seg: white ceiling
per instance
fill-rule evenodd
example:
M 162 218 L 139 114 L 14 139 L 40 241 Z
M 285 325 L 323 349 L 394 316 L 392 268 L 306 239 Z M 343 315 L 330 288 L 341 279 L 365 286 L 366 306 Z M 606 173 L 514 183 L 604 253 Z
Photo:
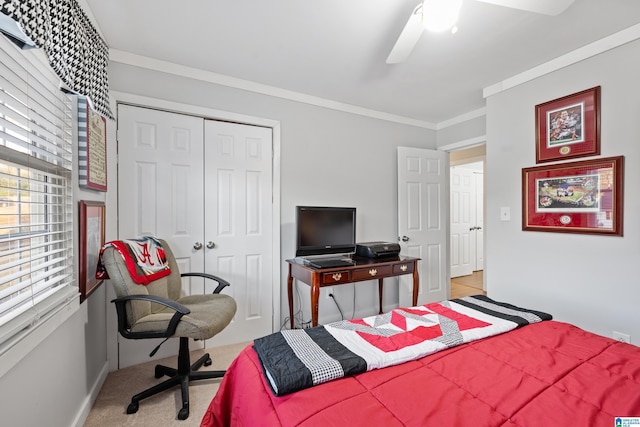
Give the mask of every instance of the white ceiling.
M 85 0 L 110 48 L 187 66 L 262 84 L 435 124 L 484 107 L 482 89 L 640 22 L 640 0 L 578 0 L 560 15 L 553 17 L 468 0 L 464 0 L 455 35 L 424 32 L 408 60 L 400 64 L 388 65 L 385 60 L 418 0 Z

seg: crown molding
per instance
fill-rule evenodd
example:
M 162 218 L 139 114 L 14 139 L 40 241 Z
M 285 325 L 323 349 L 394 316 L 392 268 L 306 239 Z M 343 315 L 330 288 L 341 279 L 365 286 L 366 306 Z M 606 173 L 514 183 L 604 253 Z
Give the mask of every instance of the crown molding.
M 466 149 L 482 145 L 486 143 L 486 135 L 479 136 L 451 143 L 437 147 L 437 150 L 442 151 L 448 151 L 448 152 Z
M 441 122 L 437 123 L 436 130 L 441 130 L 448 127 L 453 126 L 457 124 L 463 123 L 472 119 L 484 116 L 486 113 L 486 107 L 483 107 L 476 110 L 463 114 Z
M 247 91 L 316 106 L 363 116 L 393 122 L 432 130 L 436 130 L 436 124 L 424 121 L 378 111 L 297 92 L 258 83 L 208 71 L 139 55 L 116 49 L 109 49 L 109 55 L 110 61 L 175 75 Z
M 605 52 L 636 40 L 640 38 L 640 24 L 636 24 L 628 28 L 577 49 L 561 56 L 490 86 L 483 89 L 483 97 L 486 98 L 530 81 L 535 79 Z
M 438 123 L 433 123 L 383 112 L 271 86 L 212 72 L 139 55 L 116 49 L 109 49 L 110 61 L 175 75 L 265 95 L 358 115 L 437 131 L 485 115 L 487 111 L 485 107 L 472 111 Z M 587 45 L 483 89 L 483 97 L 486 98 L 579 62 L 636 40 L 640 38 L 640 23 Z

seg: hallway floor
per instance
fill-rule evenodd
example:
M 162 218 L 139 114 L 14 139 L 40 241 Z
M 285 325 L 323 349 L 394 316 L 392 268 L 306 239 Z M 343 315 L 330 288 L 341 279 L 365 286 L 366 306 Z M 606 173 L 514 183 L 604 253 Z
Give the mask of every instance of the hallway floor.
M 465 296 L 480 294 L 486 295 L 486 293 L 483 289 L 483 271 L 479 270 L 467 276 L 456 277 L 451 279 L 451 299 L 464 297 Z

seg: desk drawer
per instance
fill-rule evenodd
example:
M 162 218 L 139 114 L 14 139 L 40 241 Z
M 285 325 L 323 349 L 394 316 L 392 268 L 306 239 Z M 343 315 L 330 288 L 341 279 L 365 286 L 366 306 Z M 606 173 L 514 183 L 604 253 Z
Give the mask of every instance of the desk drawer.
M 353 270 L 353 279 L 356 280 L 377 279 L 391 275 L 392 269 L 390 265 L 385 266 L 381 266 L 371 267 Z
M 393 273 L 397 275 L 404 274 L 412 273 L 414 270 L 414 263 L 412 262 L 408 262 L 410 263 L 405 263 L 393 265 Z
M 329 285 L 347 283 L 351 281 L 351 276 L 349 271 L 332 271 L 334 272 L 322 273 L 321 278 L 321 285 Z

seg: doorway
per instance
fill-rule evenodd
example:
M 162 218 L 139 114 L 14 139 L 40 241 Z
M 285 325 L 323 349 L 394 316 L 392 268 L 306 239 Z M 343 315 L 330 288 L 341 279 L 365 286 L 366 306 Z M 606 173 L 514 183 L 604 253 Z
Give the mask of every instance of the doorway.
M 450 210 L 451 277 L 483 276 L 484 264 L 484 180 L 485 148 L 484 144 L 482 145 L 456 151 L 450 152 L 450 170 L 451 174 L 450 193 L 451 206 Z

